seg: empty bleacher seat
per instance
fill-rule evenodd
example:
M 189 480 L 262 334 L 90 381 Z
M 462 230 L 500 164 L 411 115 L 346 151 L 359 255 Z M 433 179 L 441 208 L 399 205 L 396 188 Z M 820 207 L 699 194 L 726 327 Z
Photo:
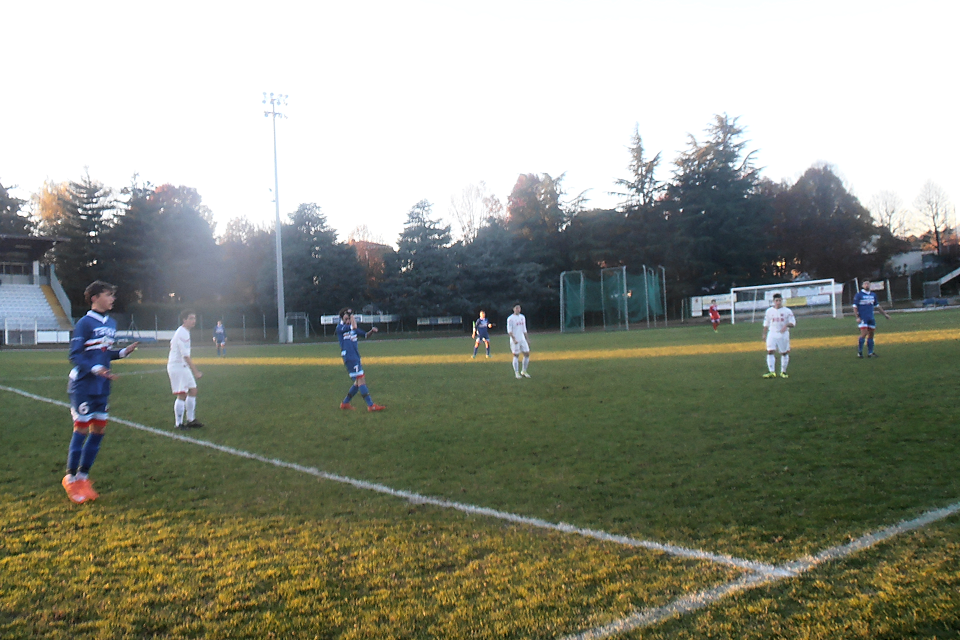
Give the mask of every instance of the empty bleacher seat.
M 0 289 L 0 329 L 2 329 L 4 320 L 23 322 L 36 320 L 36 326 L 38 330 L 60 330 L 60 324 L 55 313 L 51 308 L 40 286 L 24 284 L 1 284 Z

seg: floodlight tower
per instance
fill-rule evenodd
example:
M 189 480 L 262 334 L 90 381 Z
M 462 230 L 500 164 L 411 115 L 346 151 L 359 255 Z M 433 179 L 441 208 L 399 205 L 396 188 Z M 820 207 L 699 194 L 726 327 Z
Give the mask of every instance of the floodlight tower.
M 278 187 L 277 152 L 276 137 L 276 119 L 287 117 L 276 110 L 276 106 L 286 106 L 289 95 L 269 93 L 269 99 L 264 91 L 263 104 L 267 104 L 271 107 L 269 111 L 264 110 L 264 116 L 272 117 L 275 185 L 274 196 L 276 216 L 275 221 L 276 249 L 277 297 L 278 329 L 278 343 L 286 343 L 285 310 L 283 276 L 281 234 L 281 226 Z

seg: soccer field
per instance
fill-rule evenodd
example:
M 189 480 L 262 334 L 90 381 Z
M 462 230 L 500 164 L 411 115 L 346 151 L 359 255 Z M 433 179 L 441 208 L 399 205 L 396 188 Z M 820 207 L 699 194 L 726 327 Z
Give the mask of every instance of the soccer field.
M 198 346 L 200 431 L 175 432 L 163 348 L 145 348 L 115 366 L 110 425 L 92 476 L 102 497 L 91 505 L 71 505 L 60 486 L 71 424 L 65 402 L 66 351 L 0 351 L 0 397 L 4 417 L 0 472 L 0 637 L 91 638 L 601 638 L 789 638 L 886 637 L 953 638 L 960 636 L 960 448 L 956 407 L 957 311 L 901 313 L 878 326 L 876 359 L 857 359 L 855 321 L 802 318 L 793 333 L 790 379 L 761 379 L 766 370 L 759 324 L 609 333 L 531 335 L 531 379 L 514 379 L 504 335 L 493 338 L 494 358 L 471 360 L 472 339 L 366 340 L 360 346 L 370 391 L 385 413 L 338 410 L 349 383 L 335 344 L 235 347 L 221 360 L 210 347 Z

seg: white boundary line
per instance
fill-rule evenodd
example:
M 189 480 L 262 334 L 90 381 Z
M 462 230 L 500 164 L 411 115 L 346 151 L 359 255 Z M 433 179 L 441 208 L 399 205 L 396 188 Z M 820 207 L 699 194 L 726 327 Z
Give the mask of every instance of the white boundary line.
M 68 378 L 64 373 L 63 375 L 8 379 L 15 382 L 41 381 L 56 380 L 65 380 Z M 160 373 L 168 371 L 165 369 L 155 369 L 151 370 L 140 370 L 120 372 L 113 371 L 114 375 L 127 377 L 131 376 Z
M 678 598 L 664 606 L 642 610 L 632 615 L 609 624 L 562 638 L 562 640 L 597 640 L 651 626 L 672 618 L 704 608 L 732 594 L 781 581 L 789 577 L 796 577 L 822 564 L 849 556 L 903 533 L 924 527 L 932 523 L 960 513 L 960 501 L 944 508 L 926 512 L 917 518 L 863 536 L 849 543 L 829 548 L 813 556 L 809 556 L 778 566 L 787 575 L 777 575 L 770 573 L 754 572 L 708 590 Z
M 552 523 L 544 520 L 394 489 L 383 485 L 325 472 L 316 468 L 292 463 L 162 430 L 112 416 L 110 420 L 142 431 L 287 469 L 355 487 L 404 499 L 415 504 L 427 504 L 543 529 L 569 533 L 604 541 L 648 549 L 679 557 L 716 563 L 747 570 L 747 574 L 713 588 L 678 598 L 664 606 L 643 610 L 609 624 L 566 637 L 562 640 L 596 640 L 654 625 L 671 618 L 702 609 L 732 594 L 796 577 L 824 563 L 846 557 L 903 533 L 921 528 L 960 512 L 960 502 L 935 510 L 929 511 L 916 518 L 863 536 L 849 543 L 832 547 L 811 556 L 806 556 L 778 566 L 704 551 L 612 534 L 598 530 L 579 528 L 566 523 Z M 70 404 L 0 384 L 0 390 L 68 409 Z
M 442 508 L 457 510 L 467 514 L 484 516 L 543 529 L 578 535 L 606 542 L 648 549 L 679 557 L 715 563 L 735 567 L 743 570 L 782 577 L 788 577 L 789 573 L 772 565 L 730 556 L 608 533 L 600 530 L 581 528 L 565 523 L 557 523 L 480 506 L 456 502 L 389 487 L 384 485 L 326 472 L 319 469 L 264 456 L 257 454 L 167 431 L 112 416 L 110 421 L 128 426 L 145 432 L 204 447 L 242 458 L 254 460 L 277 467 L 289 469 L 324 479 L 366 490 L 401 498 L 415 504 L 426 504 Z M 62 407 L 69 408 L 67 403 L 6 386 L 0 384 L 0 389 L 31 399 Z

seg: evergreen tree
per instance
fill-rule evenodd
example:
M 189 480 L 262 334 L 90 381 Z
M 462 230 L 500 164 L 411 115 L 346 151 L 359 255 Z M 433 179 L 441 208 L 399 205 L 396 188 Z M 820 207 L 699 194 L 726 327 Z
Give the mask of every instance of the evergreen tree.
M 746 143 L 741 139 L 743 132 L 736 119 L 724 115 L 715 116 L 715 121 L 707 130 L 708 138 L 702 145 L 691 135 L 688 149 L 679 156 L 672 181 L 668 184 L 662 206 L 671 240 L 670 252 L 665 263 L 678 273 L 683 296 L 728 289 L 737 284 L 762 281 L 772 261 L 765 240 L 772 213 L 771 203 L 759 190 L 759 171 L 753 166 L 752 153 L 745 153 Z
M 92 179 L 88 173 L 78 182 L 71 182 L 60 193 L 56 215 L 45 221 L 44 233 L 65 239 L 56 244 L 52 252 L 52 258 L 59 279 L 71 301 L 78 308 L 84 308 L 83 291 L 89 283 L 97 279 L 110 280 L 113 274 L 109 273 L 110 251 L 104 237 L 110 228 L 117 209 L 116 197 L 111 189 Z
M 8 190 L 0 182 L 0 234 L 19 235 L 33 235 L 36 226 L 29 216 L 22 214 L 21 212 L 24 201 L 9 194 Z
M 776 196 L 774 201 L 775 219 L 770 231 L 779 257 L 776 262 L 781 266 L 782 276 L 789 277 L 805 274 L 813 278 L 834 278 L 841 282 L 873 273 L 896 249 L 899 244 L 886 239 L 882 245 L 882 252 L 888 255 L 877 255 L 874 240 L 885 236 L 874 224 L 870 213 L 844 186 L 841 181 L 827 165 L 809 168 L 794 185 Z
M 512 260 L 517 277 L 514 298 L 523 304 L 524 314 L 540 326 L 556 323 L 559 316 L 559 275 L 568 265 L 570 229 L 575 216 L 563 207 L 562 175 L 555 179 L 549 175 L 523 174 L 518 179 L 508 199 L 506 227 L 514 237 Z
M 304 203 L 290 217 L 290 224 L 283 226 L 283 246 L 285 301 L 288 310 L 305 312 L 312 316 L 324 314 L 334 314 L 345 305 L 361 306 L 358 297 L 363 295 L 364 284 L 364 271 L 358 261 L 356 251 L 350 246 L 337 242 L 335 231 L 328 226 L 326 218 L 316 204 Z
M 109 265 L 110 281 L 117 284 L 121 294 L 116 308 L 123 309 L 128 302 L 140 303 L 146 301 L 154 302 L 163 300 L 165 292 L 161 289 L 159 274 L 164 266 L 157 251 L 160 223 L 160 204 L 150 183 L 139 184 L 135 175 L 132 184 L 121 192 L 127 199 L 120 207 L 121 214 L 106 234 L 107 257 Z
M 384 298 L 391 310 L 407 317 L 447 315 L 463 308 L 464 304 L 457 287 L 457 271 L 451 244 L 451 228 L 432 218 L 432 204 L 422 199 L 410 209 L 404 229 L 400 235 L 396 254 L 392 256 L 388 270 L 389 276 L 383 287 Z
M 202 202 L 201 197 L 195 188 L 165 184 L 157 187 L 151 197 L 157 209 L 157 223 L 153 230 L 156 235 L 151 239 L 156 263 L 160 266 L 157 283 L 158 301 L 164 298 L 170 301 L 188 303 L 215 299 L 223 279 L 219 251 L 213 236 L 214 225 L 211 212 Z

